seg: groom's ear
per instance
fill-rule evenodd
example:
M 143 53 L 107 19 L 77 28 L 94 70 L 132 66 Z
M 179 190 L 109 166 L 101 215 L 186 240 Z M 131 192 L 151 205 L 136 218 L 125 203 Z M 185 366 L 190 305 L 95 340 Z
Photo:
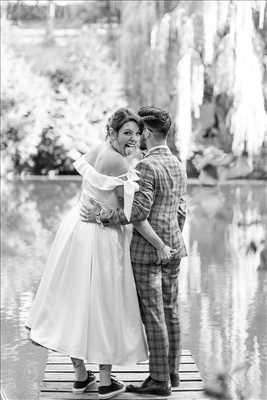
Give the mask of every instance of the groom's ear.
M 116 132 L 111 126 L 109 129 L 109 133 L 111 138 L 116 138 L 117 136 Z
M 144 129 L 143 133 L 142 134 L 145 139 L 148 139 L 151 133 L 148 129 Z

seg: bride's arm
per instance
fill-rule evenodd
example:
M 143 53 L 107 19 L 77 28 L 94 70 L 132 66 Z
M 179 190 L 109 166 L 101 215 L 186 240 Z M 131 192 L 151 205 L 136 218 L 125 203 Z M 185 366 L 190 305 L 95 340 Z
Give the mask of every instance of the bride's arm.
M 75 161 L 82 157 L 82 155 L 84 159 L 87 163 L 92 165 L 93 164 L 93 160 L 96 156 L 95 151 L 96 153 L 95 149 L 93 150 L 87 151 L 86 153 L 82 153 L 78 150 L 76 148 L 72 148 L 67 154 L 73 161 Z
M 165 245 L 164 243 L 154 230 L 147 220 L 147 219 L 139 221 L 132 221 L 135 228 L 157 251 L 159 260 L 168 259 L 171 257 L 171 248 Z M 105 158 L 101 169 L 102 169 L 101 173 L 107 174 L 111 176 L 121 176 L 128 171 L 128 166 L 123 159 L 115 155 L 115 158 L 111 157 L 111 159 Z M 124 190 L 123 185 L 116 187 L 115 191 L 121 207 L 123 209 Z

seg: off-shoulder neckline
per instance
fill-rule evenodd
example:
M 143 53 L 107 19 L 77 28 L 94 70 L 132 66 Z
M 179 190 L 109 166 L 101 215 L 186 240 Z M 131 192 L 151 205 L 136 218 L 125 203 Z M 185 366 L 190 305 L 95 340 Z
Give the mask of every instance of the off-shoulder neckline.
M 108 175 L 101 173 L 98 171 L 96 170 L 98 169 L 94 168 L 96 167 L 88 163 L 89 166 L 99 175 L 104 176 L 102 177 L 115 178 L 120 178 L 126 176 L 127 176 L 128 173 L 130 169 L 125 173 L 118 176 Z
M 120 179 L 121 181 L 123 177 L 125 177 L 127 178 L 129 173 L 133 172 L 137 175 L 138 175 L 138 171 L 133 167 L 129 167 L 128 171 L 125 173 L 118 176 L 115 176 L 103 174 L 97 171 L 95 167 L 86 160 L 84 155 L 82 156 L 74 162 L 74 164 L 77 163 L 82 162 L 86 163 L 89 168 L 93 170 L 96 174 L 105 178 L 116 179 Z

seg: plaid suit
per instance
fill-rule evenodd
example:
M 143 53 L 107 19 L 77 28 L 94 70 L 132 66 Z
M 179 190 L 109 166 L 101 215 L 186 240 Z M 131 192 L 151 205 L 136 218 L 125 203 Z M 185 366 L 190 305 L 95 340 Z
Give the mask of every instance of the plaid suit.
M 150 374 L 153 379 L 164 381 L 169 380 L 169 374 L 179 370 L 180 344 L 180 330 L 178 312 L 178 278 L 180 259 L 187 255 L 181 231 L 185 215 L 183 196 L 186 190 L 186 174 L 181 164 L 166 146 L 159 146 L 152 149 L 136 167 L 140 174 L 139 191 L 135 194 L 130 222 L 147 219 L 156 232 L 167 245 L 178 250 L 175 258 L 166 265 L 156 265 L 156 249 L 138 233 L 134 229 L 131 247 L 131 257 L 142 317 L 147 336 L 149 351 Z M 121 208 L 114 212 L 110 222 L 114 223 L 125 224 L 129 223 L 126 218 Z

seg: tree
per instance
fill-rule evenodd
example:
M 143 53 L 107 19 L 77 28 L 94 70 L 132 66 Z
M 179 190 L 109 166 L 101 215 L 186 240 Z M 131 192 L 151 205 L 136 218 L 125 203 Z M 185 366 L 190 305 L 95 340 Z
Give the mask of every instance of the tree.
M 53 44 L 54 42 L 54 25 L 55 13 L 55 9 L 56 5 L 54 0 L 48 0 L 47 15 L 47 21 L 46 40 L 47 44 Z
M 260 1 L 250 2 L 235 0 L 231 2 L 218 0 L 212 1 L 150 1 L 144 0 L 139 2 L 129 1 L 121 4 L 122 29 L 121 56 L 125 84 L 129 101 L 135 104 L 152 103 L 170 110 L 176 122 L 176 141 L 181 151 L 183 160 L 188 157 L 200 126 L 199 121 L 202 109 L 202 104 L 206 102 L 207 85 L 212 89 L 210 102 L 214 105 L 213 125 L 207 127 L 216 136 L 222 134 L 232 136 L 232 152 L 239 157 L 245 152 L 252 158 L 261 151 L 267 129 L 267 116 L 264 107 L 263 72 L 266 67 L 263 61 L 264 31 L 267 27 L 265 2 Z M 249 70 L 253 71 L 253 79 Z
M 82 151 L 93 150 L 99 143 L 103 143 L 105 136 L 104 126 L 109 115 L 117 108 L 125 105 L 125 101 L 118 64 L 111 58 L 109 48 L 104 37 L 98 33 L 92 28 L 79 37 L 69 42 L 67 47 L 58 54 L 54 50 L 50 53 L 46 48 L 44 69 L 41 75 L 19 52 L 19 48 L 14 48 L 6 43 L 2 50 L 5 56 L 1 58 L 2 83 L 1 90 L 1 121 L 2 173 L 14 171 L 18 173 L 23 172 L 46 174 L 53 170 L 60 174 L 73 172 L 73 168 L 68 157 L 69 150 L 76 146 Z M 44 52 L 43 46 L 39 47 L 40 54 Z M 52 59 L 57 59 L 54 66 Z M 23 79 L 20 78 L 23 70 Z

